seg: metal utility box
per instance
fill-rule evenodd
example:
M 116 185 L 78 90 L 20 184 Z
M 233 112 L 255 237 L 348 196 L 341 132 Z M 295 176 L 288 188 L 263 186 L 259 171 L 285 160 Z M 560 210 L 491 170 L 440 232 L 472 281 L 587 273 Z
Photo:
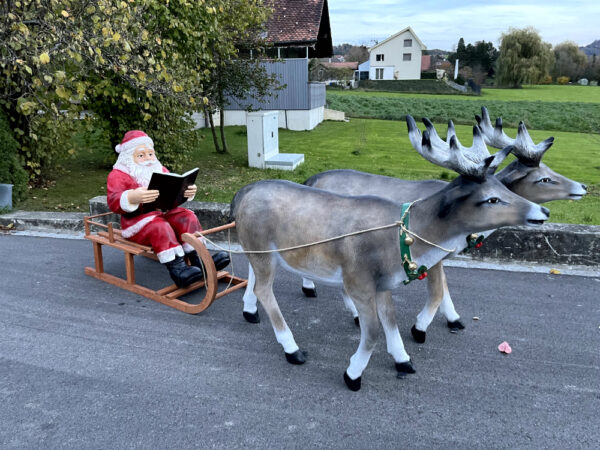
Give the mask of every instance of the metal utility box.
M 278 111 L 260 111 L 258 112 L 252 112 L 247 114 L 247 128 L 248 150 L 248 156 L 249 166 L 263 169 L 266 168 L 266 161 L 274 156 L 278 154 Z
M 285 170 L 293 170 L 304 161 L 304 154 L 280 154 L 278 140 L 279 111 L 259 111 L 247 113 L 247 122 L 248 162 L 249 166 L 263 169 L 267 168 Z

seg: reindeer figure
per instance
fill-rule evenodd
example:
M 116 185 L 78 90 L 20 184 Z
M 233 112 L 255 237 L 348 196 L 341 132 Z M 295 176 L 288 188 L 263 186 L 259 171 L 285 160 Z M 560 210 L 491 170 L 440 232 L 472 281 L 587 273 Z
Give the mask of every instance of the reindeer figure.
M 553 138 L 549 138 L 537 145 L 533 143 L 523 123 L 519 124 L 519 129 L 516 140 L 509 138 L 502 130 L 502 120 L 497 118 L 495 130 L 491 125 L 487 109 L 482 106 L 482 117 L 476 116 L 482 133 L 474 129 L 473 147 L 467 149 L 461 146 L 471 158 L 484 158 L 489 154 L 484 143 L 499 148 L 510 146 L 516 159 L 495 176 L 512 191 L 534 202 L 539 203 L 555 200 L 573 199 L 577 200 L 586 194 L 586 185 L 571 180 L 553 171 L 540 161 L 543 155 L 553 143 Z M 421 196 L 427 196 L 445 187 L 448 183 L 438 180 L 411 181 L 347 170 L 335 170 L 318 174 L 308 179 L 305 184 L 343 194 L 354 195 L 366 194 L 375 195 L 398 202 L 412 201 Z M 414 339 L 419 343 L 425 342 L 427 328 L 439 308 L 447 320 L 448 327 L 452 329 L 460 329 L 464 328 L 459 316 L 454 307 L 448 288 L 442 262 L 429 269 L 427 278 L 429 297 L 424 308 L 417 317 L 416 323 L 411 330 Z M 446 142 L 439 137 L 433 125 L 428 119 L 423 118 L 433 147 L 442 152 L 448 152 L 453 136 L 459 146 L 453 123 L 449 120 Z M 421 135 L 412 117 L 408 116 L 407 120 L 409 135 L 413 147 L 421 152 Z M 304 278 L 302 290 L 309 296 L 316 296 L 313 280 Z M 344 293 L 344 302 L 353 314 L 358 325 L 358 315 L 350 298 Z M 484 233 L 488 236 L 493 230 Z
M 360 390 L 362 374 L 374 349 L 381 322 L 386 338 L 388 351 L 394 359 L 399 374 L 413 373 L 414 369 L 405 350 L 397 327 L 391 290 L 415 274 L 412 265 L 430 267 L 446 256 L 448 250 L 463 246 L 464 234 L 509 225 L 525 224 L 540 225 L 549 217 L 549 211 L 509 191 L 493 176 L 493 172 L 510 151 L 506 149 L 477 163 L 466 157 L 455 144 L 449 152 L 438 152 L 432 147 L 426 130 L 420 152 L 428 160 L 457 172 L 460 176 L 443 189 L 411 204 L 407 214 L 407 206 L 375 196 L 345 196 L 307 186 L 279 180 L 260 181 L 246 186 L 236 193 L 231 206 L 239 240 L 249 259 L 249 285 L 264 308 L 272 324 L 277 341 L 282 345 L 287 361 L 293 364 L 303 364 L 305 359 L 282 315 L 272 289 L 277 264 L 306 276 L 342 286 L 344 290 L 354 301 L 361 323 L 361 337 L 359 346 L 344 374 L 346 385 L 352 390 Z M 410 216 L 408 231 L 402 231 L 415 242 L 410 246 L 413 262 L 400 252 L 399 229 L 387 227 L 399 221 L 406 224 L 408 212 Z M 244 312 L 249 315 L 256 314 L 256 307 L 245 297 Z M 322 243 L 300 248 L 293 247 L 314 242 Z M 374 228 L 380 229 L 360 234 L 350 234 Z M 341 236 L 345 237 L 324 242 L 324 240 Z

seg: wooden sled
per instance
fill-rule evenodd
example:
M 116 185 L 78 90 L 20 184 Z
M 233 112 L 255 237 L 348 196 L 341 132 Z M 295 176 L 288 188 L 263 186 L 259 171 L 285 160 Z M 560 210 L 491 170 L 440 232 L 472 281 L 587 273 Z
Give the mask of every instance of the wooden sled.
M 186 233 L 182 235 L 182 240 L 194 247 L 204 265 L 206 278 L 185 288 L 179 288 L 174 284 L 170 285 L 158 290 L 153 290 L 136 283 L 135 278 L 134 257 L 139 255 L 158 260 L 151 247 L 138 244 L 130 241 L 122 237 L 121 230 L 114 228 L 112 223 L 105 224 L 92 220 L 99 217 L 114 214 L 110 212 L 84 217 L 85 237 L 93 243 L 95 268 L 85 267 L 86 274 L 132 292 L 189 314 L 197 314 L 208 308 L 215 300 L 236 290 L 243 288 L 247 285 L 247 280 L 234 276 L 226 271 L 217 271 L 211 256 L 206 247 L 199 238 L 199 233 L 194 234 Z M 104 245 L 124 251 L 126 279 L 109 274 L 104 271 L 102 247 Z M 203 287 L 206 287 L 204 299 L 198 304 L 191 304 L 178 299 L 182 296 Z M 210 234 L 235 227 L 235 222 L 203 231 L 202 234 Z M 218 291 L 218 281 L 229 283 L 223 291 Z M 106 231 L 91 232 L 92 226 L 98 227 Z

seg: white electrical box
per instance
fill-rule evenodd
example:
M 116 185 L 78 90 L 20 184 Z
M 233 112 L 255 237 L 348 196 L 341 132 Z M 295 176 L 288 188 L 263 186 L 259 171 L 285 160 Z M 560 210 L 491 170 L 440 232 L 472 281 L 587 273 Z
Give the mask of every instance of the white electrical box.
M 247 128 L 248 150 L 248 156 L 249 166 L 263 169 L 266 168 L 266 161 L 278 154 L 278 111 L 260 111 L 247 113 Z
M 304 161 L 304 154 L 280 154 L 278 140 L 279 111 L 259 111 L 247 113 L 247 131 L 248 153 L 248 162 L 249 166 L 263 169 L 267 168 L 285 170 L 293 170 Z

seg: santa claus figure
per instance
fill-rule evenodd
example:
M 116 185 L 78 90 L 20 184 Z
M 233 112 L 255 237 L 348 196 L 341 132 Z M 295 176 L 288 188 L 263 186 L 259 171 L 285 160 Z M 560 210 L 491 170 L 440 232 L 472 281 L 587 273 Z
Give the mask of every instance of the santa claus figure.
M 202 262 L 192 246 L 181 241 L 182 233 L 193 233 L 202 229 L 196 215 L 188 209 L 177 207 L 166 212 L 145 209 L 144 205 L 157 199 L 160 191 L 146 189 L 153 172 L 169 172 L 156 158 L 152 139 L 144 131 L 134 130 L 126 132 L 120 144 L 115 147 L 119 158 L 107 178 L 107 200 L 110 210 L 121 215 L 122 236 L 134 242 L 144 245 L 150 245 L 161 263 L 166 266 L 171 277 L 177 286 L 185 287 L 203 278 Z M 219 271 L 231 262 L 226 252 L 219 252 L 212 256 L 216 267 Z M 196 185 L 190 185 L 184 195 L 188 200 L 192 200 L 196 193 Z M 188 256 L 191 265 L 187 265 L 183 258 L 184 254 Z

